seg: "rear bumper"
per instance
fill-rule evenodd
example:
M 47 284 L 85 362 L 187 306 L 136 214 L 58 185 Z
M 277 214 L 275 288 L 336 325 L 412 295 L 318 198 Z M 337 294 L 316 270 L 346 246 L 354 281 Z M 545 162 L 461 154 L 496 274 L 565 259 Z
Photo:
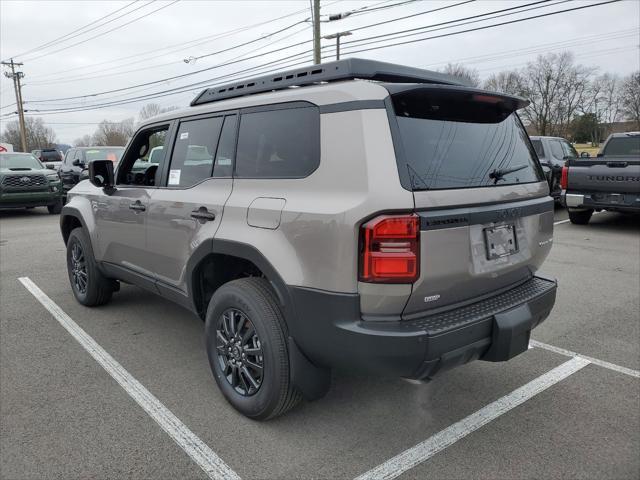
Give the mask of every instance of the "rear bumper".
M 561 202 L 566 208 L 587 209 L 601 209 L 627 211 L 640 212 L 640 193 L 621 193 L 595 192 L 587 192 L 563 191 L 561 197 Z
M 384 375 L 398 376 L 415 379 L 428 379 L 443 371 L 476 359 L 492 361 L 506 361 L 527 349 L 531 330 L 541 323 L 549 314 L 555 302 L 557 284 L 555 280 L 535 276 L 528 281 L 498 295 L 443 312 L 408 321 L 374 322 L 361 320 L 358 295 L 349 295 L 324 292 L 295 287 L 291 289 L 296 319 L 290 327 L 290 333 L 302 351 L 318 366 L 342 368 Z

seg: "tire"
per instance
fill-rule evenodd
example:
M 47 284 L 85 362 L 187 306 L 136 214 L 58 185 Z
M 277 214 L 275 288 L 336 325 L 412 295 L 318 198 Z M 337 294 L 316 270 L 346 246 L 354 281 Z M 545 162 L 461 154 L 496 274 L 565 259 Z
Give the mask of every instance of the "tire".
M 103 276 L 99 270 L 95 261 L 89 238 L 82 228 L 78 227 L 73 230 L 70 234 L 67 243 L 67 266 L 70 284 L 74 295 L 77 301 L 83 305 L 88 306 L 97 306 L 105 304 L 111 299 L 114 289 L 114 281 Z
M 60 214 L 63 206 L 63 202 L 61 197 L 54 204 L 46 206 L 50 214 Z
M 267 420 L 283 414 L 299 403 L 302 395 L 290 384 L 290 365 L 287 344 L 287 329 L 275 295 L 267 281 L 262 278 L 243 278 L 226 283 L 215 292 L 207 309 L 205 329 L 206 347 L 210 365 L 217 384 L 228 402 L 243 415 L 256 420 Z M 241 336 L 249 338 L 238 346 L 228 341 Z M 253 378 L 251 382 L 244 370 Z M 233 337 L 239 328 L 240 335 Z M 261 355 L 250 353 L 260 351 Z M 247 352 L 245 358 L 240 352 Z M 263 369 L 252 368 L 257 365 Z
M 594 211 L 591 209 L 586 210 L 569 210 L 568 215 L 569 213 L 569 218 L 571 223 L 580 225 L 584 225 L 588 224 L 591 217 Z

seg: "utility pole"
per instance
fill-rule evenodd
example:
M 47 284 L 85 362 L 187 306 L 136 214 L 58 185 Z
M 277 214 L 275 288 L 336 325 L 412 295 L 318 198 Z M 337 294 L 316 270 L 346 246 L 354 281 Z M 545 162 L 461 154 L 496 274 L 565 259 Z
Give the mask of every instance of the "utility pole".
M 352 32 L 348 31 L 343 31 L 345 32 L 340 32 L 323 37 L 323 38 L 328 40 L 336 38 L 336 60 L 340 60 L 340 38 L 343 36 L 347 36 L 352 35 Z
M 313 0 L 313 13 L 312 17 L 313 21 L 313 42 L 314 60 L 314 64 L 321 64 L 320 45 L 320 41 L 321 37 L 320 30 L 320 0 Z
M 27 152 L 26 131 L 24 117 L 23 102 L 21 92 L 21 86 L 20 79 L 24 77 L 24 73 L 15 71 L 15 66 L 22 66 L 22 63 L 15 63 L 12 58 L 10 62 L 1 62 L 2 65 L 9 66 L 11 69 L 11 73 L 5 71 L 5 76 L 13 80 L 18 111 L 19 121 L 21 135 L 21 146 L 23 152 Z

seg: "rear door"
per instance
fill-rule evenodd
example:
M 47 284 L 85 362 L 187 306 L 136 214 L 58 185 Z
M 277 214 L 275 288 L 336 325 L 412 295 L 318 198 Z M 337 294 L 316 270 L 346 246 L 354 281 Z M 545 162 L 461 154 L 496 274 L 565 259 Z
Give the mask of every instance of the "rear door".
M 178 124 L 176 136 L 169 156 L 170 160 L 163 176 L 161 186 L 152 192 L 147 227 L 147 250 L 159 288 L 168 287 L 187 294 L 187 265 L 192 255 L 203 243 L 213 238 L 220 224 L 224 207 L 232 188 L 232 160 L 235 154 L 237 115 L 233 113 L 183 120 Z
M 421 314 L 426 310 L 453 305 L 490 295 L 529 279 L 542 263 L 551 246 L 553 231 L 553 201 L 548 195 L 548 187 L 527 134 L 514 111 L 519 104 L 501 97 L 454 90 L 422 88 L 392 96 L 396 116 L 392 120 L 399 167 L 405 188 L 413 189 L 416 211 L 420 218 L 420 273 L 404 312 L 406 318 Z

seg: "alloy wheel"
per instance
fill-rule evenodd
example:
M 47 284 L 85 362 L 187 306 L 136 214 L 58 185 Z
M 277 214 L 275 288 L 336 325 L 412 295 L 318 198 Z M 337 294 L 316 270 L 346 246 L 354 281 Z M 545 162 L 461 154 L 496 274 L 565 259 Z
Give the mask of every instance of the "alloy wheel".
M 71 249 L 71 273 L 73 286 L 79 294 L 85 294 L 87 290 L 87 285 L 88 279 L 86 262 L 84 253 L 82 247 L 78 242 L 74 242 Z
M 264 368 L 264 358 L 260 340 L 252 322 L 244 313 L 233 307 L 224 311 L 218 321 L 216 333 L 216 346 L 220 368 L 225 378 L 235 391 L 243 396 L 252 396 L 258 391 L 262 383 Z

